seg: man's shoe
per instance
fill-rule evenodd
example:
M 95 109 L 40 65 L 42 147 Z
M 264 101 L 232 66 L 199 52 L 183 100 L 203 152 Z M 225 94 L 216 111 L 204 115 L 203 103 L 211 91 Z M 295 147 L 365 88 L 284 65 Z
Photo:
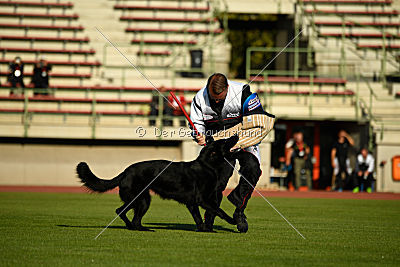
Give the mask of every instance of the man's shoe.
M 338 192 L 343 192 L 343 190 L 344 189 L 340 188 L 339 187 Z
M 353 193 L 359 193 L 359 187 L 355 187 L 353 190 Z
M 368 187 L 366 191 L 368 192 L 366 193 L 371 193 L 372 192 L 372 188 L 370 187 Z
M 248 230 L 248 224 L 246 218 L 246 217 L 243 211 L 235 211 L 233 215 L 233 219 L 236 221 L 237 225 L 237 230 L 242 233 L 246 233 Z

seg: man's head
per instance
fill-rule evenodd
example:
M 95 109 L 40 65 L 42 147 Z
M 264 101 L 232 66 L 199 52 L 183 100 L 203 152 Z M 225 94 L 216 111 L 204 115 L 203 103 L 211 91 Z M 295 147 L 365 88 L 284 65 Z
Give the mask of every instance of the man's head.
M 296 143 L 300 143 L 303 142 L 303 133 L 300 131 L 296 131 L 298 132 L 294 132 L 293 137 Z
M 346 131 L 344 131 L 343 129 L 339 131 L 338 134 L 338 139 L 339 143 L 341 143 L 345 142 L 346 135 Z
M 361 154 L 365 159 L 367 157 L 368 153 L 368 149 L 364 147 L 364 148 L 361 149 Z
M 17 57 L 15 57 L 14 61 L 16 64 L 20 64 L 21 63 L 21 59 L 18 55 Z
M 220 73 L 216 73 L 209 77 L 207 84 L 208 91 L 211 98 L 213 100 L 217 103 L 225 100 L 227 94 L 228 88 L 228 82 L 226 76 Z

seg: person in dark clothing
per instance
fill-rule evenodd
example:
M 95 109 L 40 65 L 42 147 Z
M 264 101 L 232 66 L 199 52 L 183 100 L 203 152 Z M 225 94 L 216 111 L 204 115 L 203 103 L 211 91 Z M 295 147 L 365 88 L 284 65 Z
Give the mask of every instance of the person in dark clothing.
M 24 65 L 20 57 L 16 57 L 9 65 L 8 83 L 9 82 L 10 82 L 12 87 L 10 91 L 10 95 L 14 95 L 15 93 L 15 88 L 19 88 L 18 87 L 22 88 L 22 95 L 24 94 L 24 90 L 25 86 L 23 81 L 24 73 Z
M 49 79 L 49 72 L 51 71 L 52 67 L 43 57 L 37 64 L 36 63 L 33 70 L 33 74 L 31 82 L 34 86 L 34 95 L 48 95 Z
M 331 163 L 334 170 L 335 180 L 335 187 L 339 192 L 343 192 L 343 180 L 347 181 L 349 178 L 349 173 L 348 171 L 350 163 L 349 164 L 348 153 L 349 147 L 354 145 L 354 141 L 350 135 L 344 130 L 340 130 L 338 134 L 338 140 L 335 142 L 331 151 Z
M 293 134 L 293 143 L 288 150 L 286 158 L 286 166 L 293 165 L 293 172 L 295 184 L 294 185 L 297 190 L 301 185 L 302 178 L 306 180 L 306 185 L 310 190 L 312 186 L 311 181 L 311 175 L 310 170 L 306 167 L 306 163 L 309 157 L 310 152 L 310 148 L 304 141 L 303 136 L 303 132 L 298 131 Z
M 163 97 L 158 94 L 154 94 L 152 98 L 152 101 L 150 105 L 150 114 L 148 115 L 154 116 L 158 116 L 159 114 L 159 109 L 160 107 L 159 102 L 160 96 L 163 100 L 163 115 L 170 116 L 174 115 L 173 114 L 173 108 L 172 108 L 170 103 Z M 173 122 L 171 119 L 163 119 L 163 126 L 172 126 Z M 154 119 L 150 119 L 149 121 L 149 125 L 151 126 L 155 126 L 156 124 L 156 120 Z M 164 96 L 165 89 L 166 88 L 162 86 L 161 88 L 160 86 L 160 91 Z
M 273 126 L 275 120 L 275 116 L 264 112 L 257 94 L 252 94 L 249 85 L 228 80 L 223 74 L 217 73 L 208 78 L 207 85 L 198 92 L 192 101 L 190 117 L 198 131 L 200 135 L 194 137 L 196 142 L 200 145 L 205 145 L 207 141 L 217 137 L 218 133 L 220 138 L 227 138 L 228 132 L 236 127 L 244 126 L 243 130 L 250 129 L 251 125 L 247 128 L 247 124 L 251 124 L 256 122 L 265 122 L 265 126 L 264 138 Z M 233 217 L 236 221 L 239 232 L 247 232 L 248 226 L 244 211 L 253 191 L 253 186 L 255 186 L 261 174 L 260 163 L 260 156 L 258 147 L 259 139 L 255 138 L 239 137 L 239 141 L 233 149 L 237 149 L 241 148 L 248 152 L 244 154 L 243 158 L 239 159 L 240 169 L 242 176 L 236 188 L 229 194 L 228 199 L 236 208 Z M 206 212 L 205 217 L 205 223 L 208 228 L 212 229 L 215 216 Z
M 374 161 L 375 161 L 372 155 L 368 153 L 368 149 L 366 148 L 362 148 L 361 153 L 357 156 L 356 167 L 356 176 L 355 174 L 356 179 L 354 182 L 355 186 L 353 190 L 354 193 L 358 193 L 360 190 L 361 185 L 363 185 L 366 192 L 371 193 L 372 191 L 372 184 L 374 180 L 373 176 L 374 166 Z
M 180 121 L 180 125 L 181 127 L 185 127 L 186 126 L 186 122 L 183 116 L 183 114 L 182 110 L 179 109 L 178 105 L 171 95 L 169 95 L 168 97 L 169 103 L 167 103 L 171 106 L 172 110 L 172 114 L 175 116 L 177 116 L 181 117 Z M 182 93 L 178 95 L 177 96 L 181 104 L 184 106 L 186 105 L 186 100 L 183 94 Z M 171 105 L 172 103 L 172 107 Z

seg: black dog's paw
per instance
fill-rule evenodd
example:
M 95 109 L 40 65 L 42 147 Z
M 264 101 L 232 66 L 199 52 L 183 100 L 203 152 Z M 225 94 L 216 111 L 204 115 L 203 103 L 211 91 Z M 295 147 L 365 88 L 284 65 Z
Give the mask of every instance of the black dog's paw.
M 207 228 L 205 224 L 203 223 L 199 225 L 198 224 L 196 231 L 197 232 L 207 232 Z
M 241 222 L 237 224 L 237 230 L 241 233 L 246 233 L 248 230 L 248 224 L 246 220 L 245 222 Z

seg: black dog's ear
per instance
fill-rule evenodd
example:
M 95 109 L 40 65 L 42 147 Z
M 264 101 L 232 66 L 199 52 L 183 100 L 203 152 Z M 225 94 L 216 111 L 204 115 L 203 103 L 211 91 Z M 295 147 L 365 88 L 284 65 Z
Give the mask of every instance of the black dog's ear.
M 225 143 L 225 147 L 228 151 L 229 150 L 237 143 L 239 139 L 238 135 L 235 135 L 231 137 L 227 139 L 226 139 Z

